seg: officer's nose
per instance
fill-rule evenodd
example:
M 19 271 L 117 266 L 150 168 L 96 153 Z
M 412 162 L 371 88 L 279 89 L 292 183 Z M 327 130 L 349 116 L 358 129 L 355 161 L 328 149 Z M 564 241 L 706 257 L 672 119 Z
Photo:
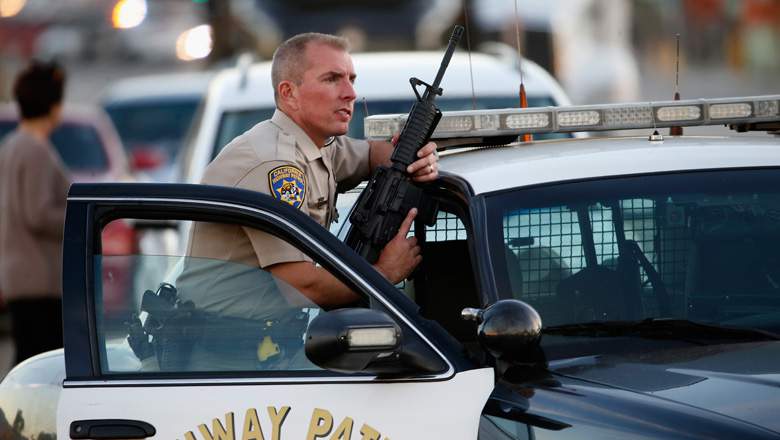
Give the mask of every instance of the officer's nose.
M 345 83 L 344 87 L 342 89 L 342 99 L 343 99 L 350 102 L 355 100 L 356 98 L 356 94 L 353 83 L 352 82 L 347 80 Z

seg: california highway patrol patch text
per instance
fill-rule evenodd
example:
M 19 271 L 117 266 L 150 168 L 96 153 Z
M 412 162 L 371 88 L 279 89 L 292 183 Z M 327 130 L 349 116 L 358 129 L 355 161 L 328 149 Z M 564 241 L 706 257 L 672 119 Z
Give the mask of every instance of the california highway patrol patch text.
M 295 166 L 288 165 L 284 165 L 275 168 L 270 171 L 268 177 L 273 197 L 287 203 L 295 208 L 299 208 L 303 203 L 305 196 L 305 176 L 303 172 Z

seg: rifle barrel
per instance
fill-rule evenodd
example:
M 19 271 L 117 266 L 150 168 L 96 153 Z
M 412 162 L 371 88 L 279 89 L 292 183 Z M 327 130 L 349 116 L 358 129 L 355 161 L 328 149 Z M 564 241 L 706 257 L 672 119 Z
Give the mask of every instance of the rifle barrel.
M 464 26 L 456 25 L 452 33 L 441 65 L 433 83 L 432 84 L 432 91 L 434 92 L 438 90 L 441 81 L 450 61 L 454 51 L 464 31 Z M 428 94 L 428 93 L 430 90 L 426 90 L 426 99 Z

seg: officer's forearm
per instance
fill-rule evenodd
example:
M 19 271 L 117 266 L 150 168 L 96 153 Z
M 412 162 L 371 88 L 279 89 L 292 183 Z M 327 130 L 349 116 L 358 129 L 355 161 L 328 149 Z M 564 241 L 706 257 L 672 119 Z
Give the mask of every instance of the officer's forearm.
M 370 149 L 369 156 L 369 160 L 371 172 L 378 166 L 382 165 L 386 166 L 390 165 L 390 160 L 394 147 L 389 141 L 371 141 L 369 141 Z
M 325 270 L 309 262 L 292 262 L 275 264 L 267 268 L 273 275 L 289 284 L 322 308 L 331 308 L 353 303 L 361 298 L 335 277 Z

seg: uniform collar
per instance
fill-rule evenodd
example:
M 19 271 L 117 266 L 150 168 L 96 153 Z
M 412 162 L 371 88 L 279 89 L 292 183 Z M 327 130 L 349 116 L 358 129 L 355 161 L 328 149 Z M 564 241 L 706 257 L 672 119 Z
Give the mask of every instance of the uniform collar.
M 322 157 L 322 153 L 300 126 L 297 125 L 290 117 L 280 110 L 276 109 L 271 119 L 272 122 L 276 125 L 284 132 L 294 137 L 304 155 L 309 162 L 313 161 Z

